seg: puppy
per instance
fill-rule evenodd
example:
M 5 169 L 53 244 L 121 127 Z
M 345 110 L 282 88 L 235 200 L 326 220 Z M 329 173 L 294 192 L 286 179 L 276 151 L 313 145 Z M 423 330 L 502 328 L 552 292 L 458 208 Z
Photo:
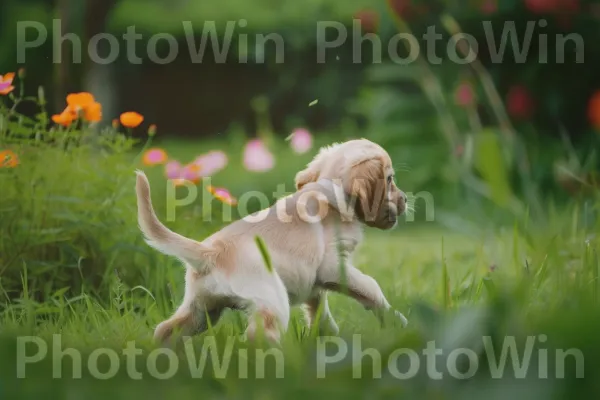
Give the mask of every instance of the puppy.
M 393 228 L 406 207 L 406 196 L 395 184 L 391 159 L 385 150 L 375 143 L 362 138 L 323 148 L 305 170 L 298 173 L 295 179 L 297 192 L 276 202 L 273 206 L 235 222 L 200 242 L 182 236 L 170 230 L 159 221 L 153 209 L 148 179 L 138 170 L 136 187 L 139 225 L 149 245 L 166 254 L 180 259 L 186 268 L 184 300 L 172 317 L 157 326 L 154 336 L 158 342 L 166 342 L 176 333 L 188 336 L 207 330 L 208 319 L 214 325 L 226 308 L 245 310 L 250 315 L 246 334 L 253 340 L 260 328 L 268 339 L 278 342 L 288 326 L 291 305 L 305 305 L 311 325 L 320 308 L 319 332 L 337 334 L 338 328 L 327 305 L 327 291 L 334 291 L 349 295 L 374 312 L 389 310 L 390 305 L 376 281 L 352 265 L 352 254 L 362 239 L 362 225 L 385 230 Z M 256 241 L 258 235 L 265 243 L 272 262 L 272 270 L 268 269 Z M 407 320 L 399 311 L 393 311 L 405 326 Z

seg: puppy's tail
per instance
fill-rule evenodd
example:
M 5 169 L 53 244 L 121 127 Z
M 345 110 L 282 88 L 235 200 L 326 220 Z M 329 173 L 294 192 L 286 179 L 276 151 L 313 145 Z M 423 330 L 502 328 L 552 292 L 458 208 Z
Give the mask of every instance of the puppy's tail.
M 175 257 L 188 264 L 198 270 L 204 270 L 211 267 L 213 263 L 215 252 L 210 248 L 202 243 L 187 238 L 172 231 L 159 221 L 153 208 L 151 200 L 150 187 L 148 180 L 145 174 L 140 171 L 136 171 L 137 177 L 136 184 L 136 188 L 138 211 L 138 223 L 148 245 L 167 255 Z

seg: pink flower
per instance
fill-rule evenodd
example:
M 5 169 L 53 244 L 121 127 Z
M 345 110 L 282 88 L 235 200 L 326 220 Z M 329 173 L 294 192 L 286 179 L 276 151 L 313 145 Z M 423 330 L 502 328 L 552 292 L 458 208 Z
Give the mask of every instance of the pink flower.
M 13 85 L 13 81 L 15 77 L 15 73 L 10 72 L 12 73 L 7 73 L 3 75 L 0 74 L 0 95 L 7 95 L 11 93 L 15 88 Z
M 293 131 L 291 137 L 291 146 L 294 152 L 301 154 L 305 153 L 311 149 L 312 145 L 312 136 L 308 130 L 302 128 L 298 128 Z
M 515 85 L 510 88 L 506 99 L 508 112 L 512 117 L 520 119 L 525 119 L 531 116 L 534 110 L 534 103 L 527 89 L 523 86 L 519 85 Z
M 5 90 L 7 89 L 11 86 L 11 82 L 7 81 L 8 82 L 0 82 L 0 92 Z
M 150 149 L 145 152 L 143 156 L 143 161 L 144 165 L 149 166 L 160 164 L 164 164 L 167 160 L 167 153 L 163 149 L 156 148 Z
M 455 102 L 460 106 L 466 107 L 473 104 L 474 100 L 474 94 L 473 89 L 471 84 L 466 82 L 462 82 L 457 88 L 455 92 Z
M 208 186 L 207 189 L 213 196 L 222 202 L 229 205 L 233 205 L 237 204 L 237 199 L 235 199 L 227 189 L 223 188 L 219 188 L 211 186 Z
M 185 181 L 189 181 L 196 184 L 200 181 L 201 177 L 200 170 L 201 172 L 201 168 L 198 164 L 193 163 L 183 166 L 177 161 L 170 161 L 165 166 L 165 174 L 169 180 L 173 180 L 176 186 L 182 185 Z
M 223 169 L 227 165 L 228 161 L 228 157 L 224 152 L 220 151 L 212 151 L 208 153 L 200 156 L 193 163 L 201 168 L 199 172 L 200 176 L 204 177 L 213 175 Z
M 254 139 L 248 142 L 244 150 L 243 161 L 245 168 L 251 171 L 260 172 L 268 171 L 274 167 L 274 157 L 264 144 L 262 140 L 258 139 Z
M 177 179 L 181 177 L 182 168 L 181 164 L 177 161 L 170 161 L 172 162 L 168 162 L 165 166 L 165 173 L 167 178 L 170 179 Z
M 198 183 L 201 179 L 200 172 L 201 169 L 199 165 L 193 163 L 188 165 L 187 165 L 181 170 L 180 174 L 180 178 L 194 183 Z

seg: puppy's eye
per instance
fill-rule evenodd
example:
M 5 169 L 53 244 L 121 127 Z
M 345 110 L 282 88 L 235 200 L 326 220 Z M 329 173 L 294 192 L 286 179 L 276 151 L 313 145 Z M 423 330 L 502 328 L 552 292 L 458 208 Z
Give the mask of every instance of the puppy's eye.
M 389 175 L 387 179 L 387 183 L 390 184 L 392 184 L 393 180 L 393 175 Z

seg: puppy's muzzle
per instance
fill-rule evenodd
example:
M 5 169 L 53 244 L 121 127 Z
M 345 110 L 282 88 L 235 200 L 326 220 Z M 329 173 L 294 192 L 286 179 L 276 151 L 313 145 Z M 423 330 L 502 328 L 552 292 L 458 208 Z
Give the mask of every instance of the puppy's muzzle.
M 403 215 L 406 210 L 408 201 L 407 196 L 404 192 L 400 191 L 398 198 L 397 207 L 398 215 Z

